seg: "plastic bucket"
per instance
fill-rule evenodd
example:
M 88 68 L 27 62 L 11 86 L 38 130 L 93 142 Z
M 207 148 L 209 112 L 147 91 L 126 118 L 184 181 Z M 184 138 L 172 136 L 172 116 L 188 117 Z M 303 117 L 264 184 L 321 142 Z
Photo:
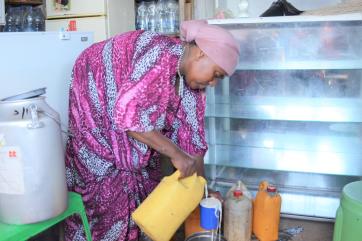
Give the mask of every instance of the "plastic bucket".
M 339 208 L 338 208 L 336 216 L 336 220 L 334 228 L 334 234 L 333 241 L 358 241 L 362 240 L 362 185 L 362 181 L 358 181 L 347 184 L 343 189 L 342 196 Z

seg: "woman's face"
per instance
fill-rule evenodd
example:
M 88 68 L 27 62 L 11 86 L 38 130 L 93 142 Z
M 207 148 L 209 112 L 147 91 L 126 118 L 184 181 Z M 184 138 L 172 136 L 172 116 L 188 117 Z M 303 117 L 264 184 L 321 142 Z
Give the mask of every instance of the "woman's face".
M 184 72 L 185 76 L 186 82 L 191 89 L 204 89 L 208 86 L 214 87 L 218 81 L 222 79 L 226 76 L 226 72 L 222 68 L 217 65 L 200 49 L 196 46 L 189 47 L 189 52 L 187 55 L 188 58 L 185 64 Z

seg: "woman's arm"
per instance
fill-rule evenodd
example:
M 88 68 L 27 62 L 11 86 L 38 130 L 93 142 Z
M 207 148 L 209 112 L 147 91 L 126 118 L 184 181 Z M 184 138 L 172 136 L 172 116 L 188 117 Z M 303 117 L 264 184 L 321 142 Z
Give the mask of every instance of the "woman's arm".
M 142 132 L 127 131 L 128 135 L 145 144 L 157 151 L 167 156 L 171 159 L 172 164 L 181 172 L 181 178 L 189 176 L 196 172 L 200 175 L 199 170 L 200 166 L 199 161 L 189 155 L 183 151 L 178 147 L 168 138 L 163 135 L 158 131 Z M 203 169 L 203 159 L 202 161 L 202 171 Z
M 183 178 L 192 175 L 195 171 L 200 176 L 205 177 L 204 166 L 204 156 L 196 156 L 192 157 L 183 151 L 178 147 L 169 139 L 157 131 L 143 132 L 138 132 L 128 131 L 127 134 L 136 139 L 144 143 L 150 147 L 163 154 L 171 158 L 171 161 L 176 168 L 181 172 L 181 178 Z M 209 196 L 213 196 L 221 201 L 223 201 L 221 194 L 217 191 L 213 191 L 212 189 L 209 189 Z
M 205 177 L 204 164 L 204 157 L 202 156 L 196 156 L 194 157 L 196 160 L 196 168 L 198 176 L 200 176 Z

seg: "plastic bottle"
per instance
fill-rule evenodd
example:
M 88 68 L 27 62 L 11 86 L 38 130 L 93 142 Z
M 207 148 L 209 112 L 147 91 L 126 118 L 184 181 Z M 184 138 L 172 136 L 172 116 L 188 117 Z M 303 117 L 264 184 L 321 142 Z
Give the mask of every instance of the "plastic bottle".
M 156 30 L 156 3 L 155 1 L 151 1 L 148 6 L 148 30 L 151 31 L 155 32 Z
M 23 26 L 24 12 L 24 8 L 25 10 L 24 6 L 18 6 L 20 7 L 15 7 L 15 13 L 14 11 L 15 21 L 15 26 L 16 32 L 20 32 L 23 31 Z
M 27 6 L 25 9 L 24 17 L 23 30 L 25 32 L 30 32 L 34 31 L 34 15 L 32 6 Z
M 200 226 L 200 210 L 199 205 L 188 217 L 185 221 L 185 238 L 187 238 L 191 235 L 195 233 L 206 231 L 207 231 Z
M 33 26 L 33 31 L 45 31 L 45 17 L 41 8 L 37 7 L 35 8 L 33 8 L 33 15 L 34 19 Z
M 259 185 L 259 190 L 256 196 L 254 203 L 253 209 L 254 213 L 253 220 L 253 232 L 260 241 L 273 241 L 278 240 L 278 233 L 280 220 L 281 198 L 275 186 L 269 185 L 267 181 L 262 181 Z
M 5 23 L 4 32 L 15 32 L 14 27 L 15 29 L 14 22 L 14 9 L 11 7 L 9 7 L 6 14 L 5 19 Z
M 178 32 L 179 28 L 179 9 L 178 2 L 175 0 L 169 0 L 167 4 L 167 17 L 168 33 L 173 34 Z
M 157 4 L 156 5 L 156 14 L 157 12 L 156 21 L 156 31 L 164 34 L 169 32 L 169 27 L 167 23 L 167 0 L 158 0 Z
M 226 197 L 224 211 L 224 234 L 225 238 L 229 241 L 250 241 L 251 237 L 252 225 L 252 199 L 246 195 L 248 191 L 246 191 L 244 187 L 245 193 L 242 190 L 242 182 L 238 180 L 238 183 L 229 190 Z
M 240 0 L 238 6 L 238 12 L 237 17 L 241 18 L 242 17 L 247 17 L 249 16 L 248 11 L 248 0 Z
M 148 11 L 146 3 L 144 0 L 141 0 L 137 7 L 136 27 L 137 30 L 147 30 L 148 28 L 148 22 L 147 24 L 148 17 L 147 15 Z
M 21 32 L 23 29 L 23 11 L 22 7 L 9 7 L 9 8 L 6 15 L 6 22 L 4 30 L 4 32 Z

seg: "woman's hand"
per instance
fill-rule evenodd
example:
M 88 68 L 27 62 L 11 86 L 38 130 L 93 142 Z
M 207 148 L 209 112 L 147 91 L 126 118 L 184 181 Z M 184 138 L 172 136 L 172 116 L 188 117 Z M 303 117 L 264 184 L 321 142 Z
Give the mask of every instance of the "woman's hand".
M 175 168 L 179 170 L 181 174 L 180 177 L 180 178 L 184 178 L 193 175 L 197 170 L 197 161 L 193 158 L 187 154 L 181 151 L 174 157 L 170 159 Z

